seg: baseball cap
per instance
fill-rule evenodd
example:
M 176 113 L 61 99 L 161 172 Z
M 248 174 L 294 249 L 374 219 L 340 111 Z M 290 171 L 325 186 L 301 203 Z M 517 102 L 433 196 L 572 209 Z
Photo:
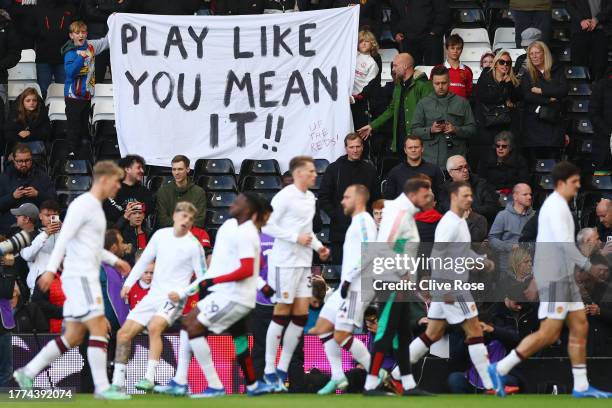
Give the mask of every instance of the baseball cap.
M 37 206 L 31 203 L 25 203 L 20 206 L 16 208 L 10 210 L 11 214 L 15 216 L 25 216 L 30 218 L 35 221 L 39 215 L 39 210 Z
M 536 28 L 532 27 L 531 27 L 522 31 L 521 36 L 521 46 L 523 47 L 527 47 L 533 43 L 533 42 L 541 39 L 542 37 L 542 31 Z

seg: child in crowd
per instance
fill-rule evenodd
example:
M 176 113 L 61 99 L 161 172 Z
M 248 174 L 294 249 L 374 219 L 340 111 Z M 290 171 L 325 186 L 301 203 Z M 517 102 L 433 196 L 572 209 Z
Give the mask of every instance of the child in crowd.
M 89 136 L 89 112 L 96 82 L 95 73 L 95 56 L 109 48 L 108 38 L 87 41 L 87 25 L 81 21 L 76 21 L 70 24 L 69 40 L 61 49 L 64 60 L 64 67 L 66 74 L 64 93 L 66 105 L 65 110 L 68 124 L 67 137 L 70 150 L 70 156 L 74 156 L 80 146 L 81 140 Z
M 134 284 L 130 290 L 129 295 L 129 305 L 131 310 L 146 296 L 150 289 L 150 286 L 152 281 L 155 262 L 151 262 L 148 266 L 140 279 Z M 140 258 L 140 251 L 136 258 Z
M 449 81 L 450 79 L 449 91 L 461 97 L 468 98 L 471 96 L 473 84 L 473 75 L 472 71 L 468 66 L 461 63 L 460 60 L 464 45 L 463 39 L 458 34 L 452 34 L 447 38 L 445 45 L 447 56 L 447 60 L 444 65 L 449 69 Z
M 480 63 L 480 67 L 482 71 L 486 68 L 491 68 L 493 65 L 493 61 L 495 57 L 495 54 L 491 52 L 486 52 L 481 56 Z
M 51 133 L 51 125 L 48 117 L 48 113 L 41 97 L 38 93 L 35 88 L 28 87 L 18 96 L 17 100 L 5 127 L 5 135 L 7 148 L 6 151 L 12 151 L 15 144 L 36 141 L 45 141 L 49 140 Z
M 379 46 L 373 33 L 369 31 L 360 31 L 358 37 L 358 51 L 356 59 L 355 77 L 352 92 L 352 96 L 350 97 L 351 107 L 355 129 L 362 127 L 368 123 L 368 119 L 366 115 L 367 107 L 367 99 L 369 95 L 368 88 L 369 84 L 375 85 L 374 81 L 378 76 L 382 62 L 378 53 Z M 377 83 L 380 84 L 380 78 Z
M 385 199 L 377 199 L 372 205 L 372 215 L 376 224 L 377 228 L 380 226 L 380 223 L 382 219 L 382 215 L 385 203 Z

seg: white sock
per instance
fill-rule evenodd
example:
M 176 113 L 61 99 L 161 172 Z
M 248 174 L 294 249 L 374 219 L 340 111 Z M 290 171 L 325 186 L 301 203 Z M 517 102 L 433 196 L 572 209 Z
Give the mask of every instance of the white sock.
M 112 384 L 115 386 L 122 388 L 125 387 L 125 383 L 126 371 L 127 364 L 123 363 L 115 362 L 114 364 L 114 368 Z
M 378 386 L 379 382 L 379 378 L 376 376 L 369 374 L 368 374 L 366 378 L 366 381 L 364 387 L 365 390 L 372 390 L 376 388 Z
M 205 337 L 196 337 L 198 338 L 191 339 L 189 343 L 198 362 L 205 376 L 209 387 L 217 389 L 221 389 L 224 388 L 219 378 L 213 362 L 209 345 Z
M 351 335 L 343 344 L 343 345 L 352 338 L 352 343 L 349 351 L 355 360 L 364 367 L 366 371 L 369 371 L 371 359 L 371 355 L 366 346 L 358 339 Z
M 282 333 L 284 326 L 281 325 L 273 321 L 271 321 L 268 328 L 266 338 L 265 363 L 265 368 L 264 370 L 265 374 L 270 374 L 276 372 L 276 359 L 281 339 Z
M 522 361 L 514 349 L 509 354 L 497 363 L 497 371 L 500 375 L 504 376 L 508 374 L 512 369 Z
M 59 342 L 63 345 L 65 350 L 69 349 L 69 345 L 63 336 L 48 342 L 34 358 L 24 368 L 24 373 L 29 377 L 34 378 L 46 367 L 50 364 L 65 352 L 60 349 Z
M 333 334 L 331 332 L 318 336 L 322 339 L 328 337 L 332 337 L 327 341 L 323 344 L 324 351 L 331 368 L 331 379 L 335 381 L 341 380 L 344 376 L 342 368 L 342 354 L 340 346 L 336 342 L 333 338 Z
M 587 372 L 586 365 L 577 365 L 572 367 L 572 371 L 574 382 L 574 391 L 584 391 L 588 389 L 589 383 L 587 377 Z
M 107 347 L 108 341 L 105 337 L 99 336 L 89 336 L 89 344 L 87 350 L 87 356 L 95 388 L 95 392 L 98 393 L 105 391 L 109 388 L 109 383 L 107 373 Z
M 178 362 L 174 379 L 176 383 L 183 385 L 187 384 L 187 379 L 189 366 L 192 356 L 192 352 L 189 341 L 188 335 L 186 330 L 180 330 L 180 339 L 178 355 Z
M 401 376 L 401 380 L 402 386 L 404 390 L 408 390 L 412 389 L 416 387 L 416 383 L 412 374 L 407 374 L 409 375 L 403 375 Z
M 469 344 L 468 349 L 471 360 L 475 367 L 482 381 L 483 385 L 487 389 L 492 389 L 493 387 L 492 381 L 488 372 L 489 361 L 488 352 L 486 346 L 482 343 L 475 344 Z
M 415 364 L 423 357 L 428 353 L 429 349 L 423 341 L 422 341 L 420 337 L 416 337 L 409 345 L 410 353 L 410 360 L 411 364 Z
M 282 371 L 287 372 L 293 354 L 300 340 L 303 333 L 304 327 L 296 325 L 292 321 L 287 327 L 283 339 L 283 345 L 278 365 L 278 369 Z
M 399 367 L 399 365 L 396 365 L 392 371 L 391 373 L 391 377 L 396 380 L 400 380 L 401 378 L 401 373 Z
M 152 382 L 154 382 L 155 375 L 157 367 L 159 364 L 159 360 L 149 360 L 147 361 L 147 365 L 146 372 L 144 378 Z

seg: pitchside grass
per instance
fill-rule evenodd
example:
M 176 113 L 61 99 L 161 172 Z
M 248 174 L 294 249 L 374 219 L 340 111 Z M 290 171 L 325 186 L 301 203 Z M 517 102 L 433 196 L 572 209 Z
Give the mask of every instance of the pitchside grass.
M 372 408 L 376 407 L 387 408 L 479 408 L 484 407 L 507 408 L 526 408 L 530 407 L 543 408 L 573 408 L 608 407 L 612 406 L 611 400 L 574 399 L 567 395 L 514 395 L 503 399 L 491 396 L 475 395 L 439 395 L 435 397 L 364 397 L 360 395 L 346 395 L 320 396 L 308 394 L 274 395 L 253 398 L 242 395 L 202 400 L 151 395 L 135 396 L 131 401 L 104 401 L 96 400 L 90 395 L 81 394 L 71 402 L 49 402 L 9 401 L 3 398 L 0 403 L 0 408 L 5 406 L 19 408 L 64 407 L 62 408 L 79 407 L 96 408 L 100 407 L 113 408 L 127 407 L 134 408 L 185 408 L 194 407 L 203 408 L 366 408 Z

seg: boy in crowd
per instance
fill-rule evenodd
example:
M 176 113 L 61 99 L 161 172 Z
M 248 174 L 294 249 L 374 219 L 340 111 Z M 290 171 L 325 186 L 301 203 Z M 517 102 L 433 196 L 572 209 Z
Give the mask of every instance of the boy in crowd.
M 460 60 L 464 45 L 464 40 L 458 34 L 452 34 L 447 38 L 445 45 L 447 56 L 447 60 L 444 65 L 448 68 L 450 81 L 449 91 L 457 95 L 468 99 L 472 94 L 473 82 L 473 74 L 469 66 L 462 64 Z

